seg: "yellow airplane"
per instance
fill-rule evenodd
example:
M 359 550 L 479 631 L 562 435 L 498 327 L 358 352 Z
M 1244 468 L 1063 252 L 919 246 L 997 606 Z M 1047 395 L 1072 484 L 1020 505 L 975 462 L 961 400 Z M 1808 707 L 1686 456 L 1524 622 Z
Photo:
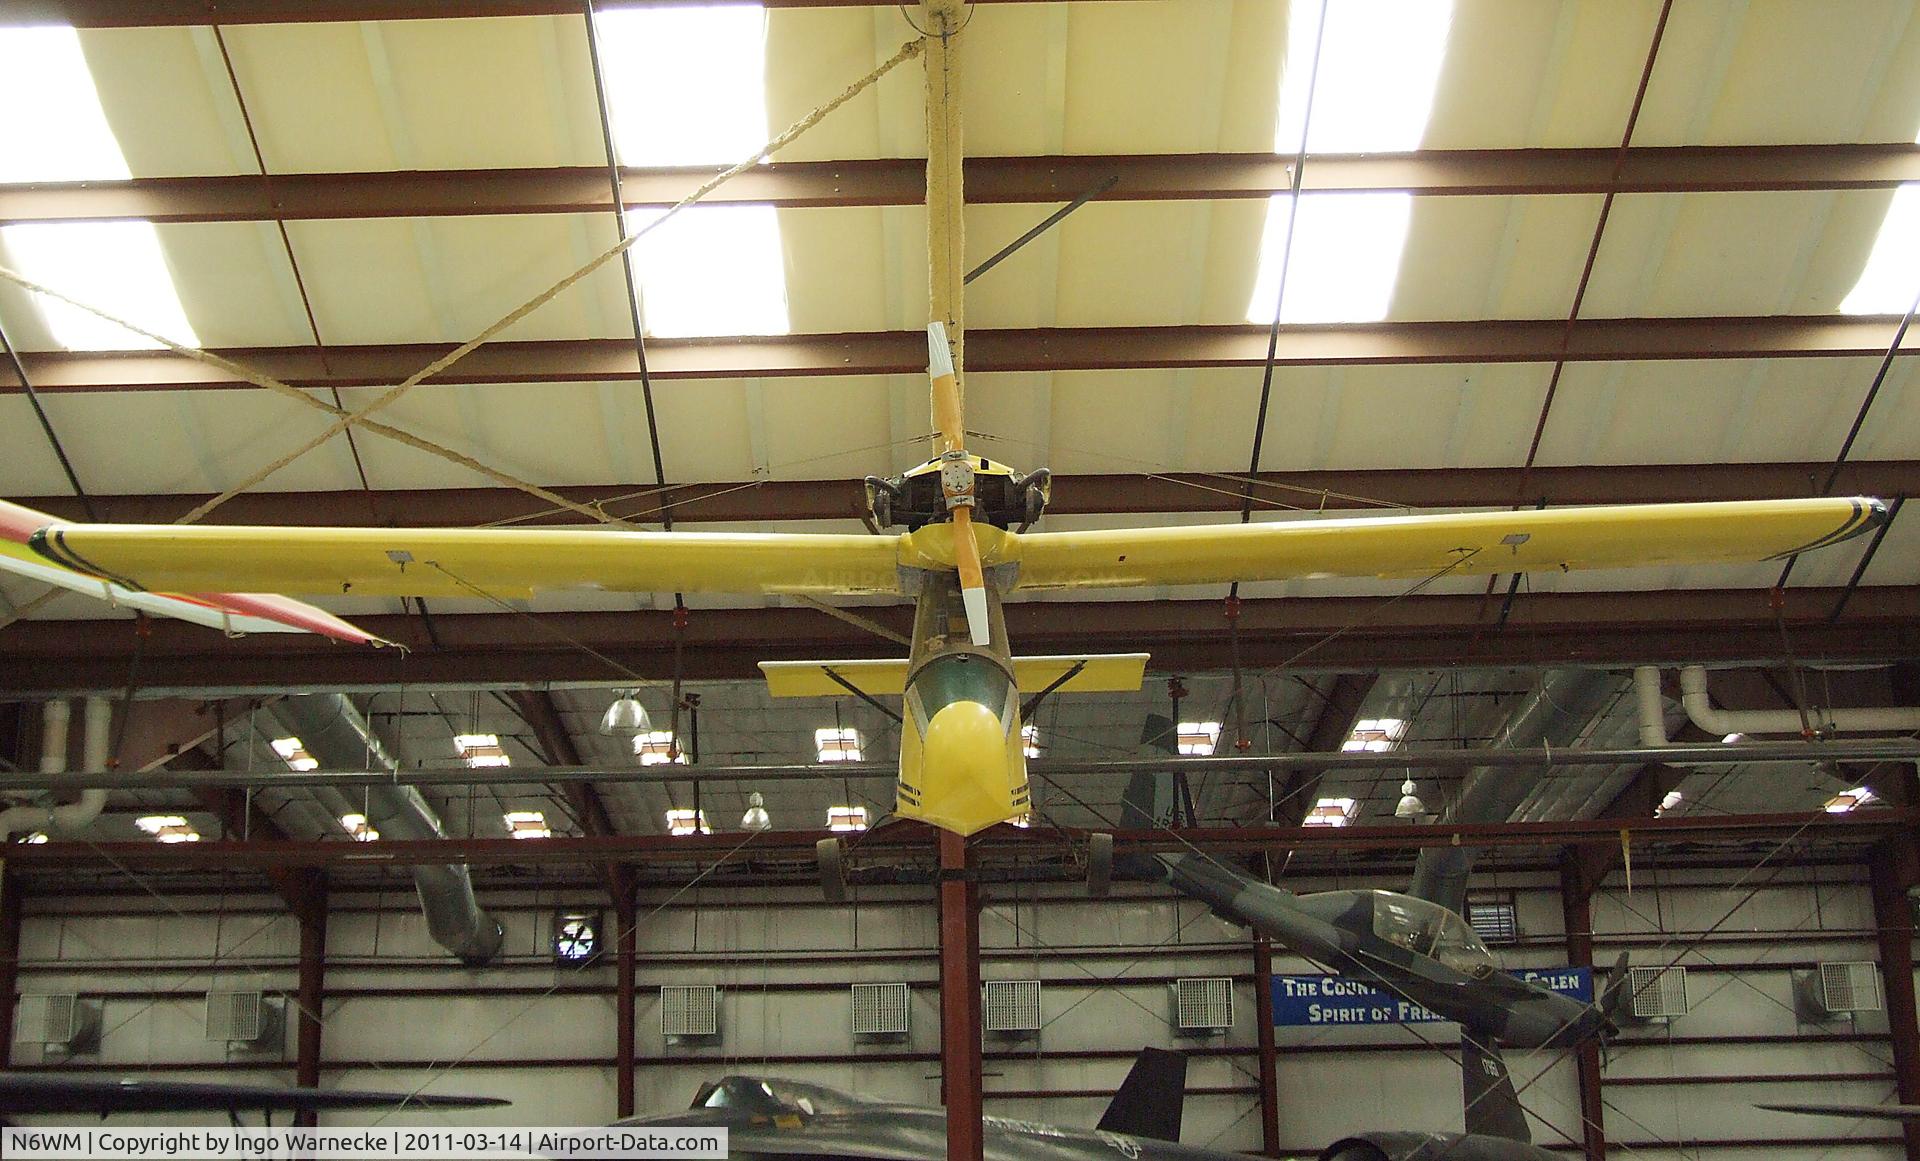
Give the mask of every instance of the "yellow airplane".
M 543 589 L 798 595 L 895 594 L 917 601 L 911 651 L 906 660 L 762 664 L 775 695 L 904 694 L 896 814 L 964 835 L 1030 812 L 1021 727 L 1021 694 L 1054 687 L 1064 692 L 1138 688 L 1146 656 L 1016 658 L 1007 637 L 1001 602 L 1010 593 L 1046 589 L 1212 584 L 1321 577 L 1405 578 L 1777 559 L 1837 543 L 1884 522 L 1884 504 L 1864 497 L 1596 507 L 1059 532 L 1020 532 L 1044 511 L 1049 481 L 1044 471 L 1025 476 L 965 451 L 960 399 L 944 327 L 928 327 L 938 455 L 897 478 L 868 481 L 869 503 L 878 526 L 906 525 L 908 531 L 881 535 L 642 532 L 593 529 L 426 529 L 50 524 L 31 533 L 31 547 L 55 563 L 132 591 L 230 591 L 524 599 Z

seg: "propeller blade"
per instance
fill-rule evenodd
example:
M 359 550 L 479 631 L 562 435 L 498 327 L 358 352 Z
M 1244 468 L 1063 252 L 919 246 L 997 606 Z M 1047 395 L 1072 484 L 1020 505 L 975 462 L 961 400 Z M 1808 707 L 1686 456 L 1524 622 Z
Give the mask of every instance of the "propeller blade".
M 946 450 L 961 450 L 964 445 L 962 417 L 956 377 L 951 352 L 943 322 L 934 321 L 927 328 L 930 364 L 929 373 L 932 384 L 932 397 L 935 425 Z
M 972 645 L 985 648 L 990 643 L 990 626 L 980 550 L 973 534 L 970 508 L 960 507 L 953 510 L 955 557 Z

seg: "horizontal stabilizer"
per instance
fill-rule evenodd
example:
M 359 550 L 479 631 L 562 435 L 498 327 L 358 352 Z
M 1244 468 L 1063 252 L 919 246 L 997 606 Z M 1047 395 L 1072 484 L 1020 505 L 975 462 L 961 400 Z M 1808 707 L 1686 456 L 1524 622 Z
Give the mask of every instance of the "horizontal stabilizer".
M 502 1098 L 399 1092 L 374 1092 L 328 1089 L 7 1073 L 0 1073 L 0 1112 L 109 1114 L 130 1112 L 241 1111 L 397 1108 L 466 1108 L 503 1106 L 512 1103 Z
M 1778 1103 L 1761 1103 L 1754 1106 L 1761 1109 L 1807 1115 L 1911 1121 L 1920 1120 L 1920 1105 L 1898 1104 Z
M 854 690 L 872 696 L 903 694 L 909 667 L 906 659 L 869 659 L 836 661 L 759 662 L 773 697 L 840 696 Z M 1023 694 L 1037 693 L 1060 682 L 1053 692 L 1065 693 L 1116 692 L 1137 690 L 1142 686 L 1149 653 L 1016 657 L 1013 663 L 1018 687 Z

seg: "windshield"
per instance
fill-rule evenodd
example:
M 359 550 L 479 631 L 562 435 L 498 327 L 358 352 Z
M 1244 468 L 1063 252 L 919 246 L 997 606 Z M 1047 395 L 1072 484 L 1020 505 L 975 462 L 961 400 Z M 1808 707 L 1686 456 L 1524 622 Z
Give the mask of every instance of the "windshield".
M 861 1099 L 825 1086 L 774 1078 L 729 1076 L 707 1087 L 696 1098 L 694 1107 L 737 1109 L 764 1116 L 790 1115 L 805 1116 L 847 1112 L 864 1103 Z
M 1489 974 L 1496 969 L 1492 955 L 1461 916 L 1432 902 L 1411 896 L 1376 890 L 1374 894 L 1374 932 L 1380 938 L 1421 955 L 1434 957 L 1455 970 L 1478 977 Z

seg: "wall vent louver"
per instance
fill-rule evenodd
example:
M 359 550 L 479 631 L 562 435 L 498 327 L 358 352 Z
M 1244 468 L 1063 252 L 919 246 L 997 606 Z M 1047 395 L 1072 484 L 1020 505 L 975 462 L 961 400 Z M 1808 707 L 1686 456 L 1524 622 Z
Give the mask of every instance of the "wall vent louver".
M 239 1042 L 252 1043 L 261 1040 L 268 1031 L 267 1011 L 263 992 L 255 991 L 209 991 L 206 995 L 204 1038 L 209 1041 Z
M 1234 1022 L 1232 979 L 1225 977 L 1177 978 L 1173 984 L 1174 1028 L 1183 1033 L 1201 1034 L 1225 1031 L 1232 1027 Z
M 1828 1014 L 1846 1015 L 1858 1012 L 1875 1012 L 1883 1010 L 1883 1003 L 1878 966 L 1870 961 L 1825 962 L 1819 965 L 1817 997 L 1821 1008 Z
M 719 1009 L 718 988 L 713 985 L 665 985 L 660 988 L 661 1004 L 662 1035 L 672 1039 L 709 1038 L 719 1035 Z
M 911 1013 L 911 998 L 909 985 L 902 983 L 858 983 L 850 985 L 850 1029 L 855 1037 L 903 1037 L 910 1033 Z
M 1041 980 L 996 980 L 984 982 L 983 1027 L 988 1032 L 1016 1036 L 1033 1035 L 1042 1029 Z
M 1651 967 L 1632 967 L 1626 985 L 1629 990 L 1629 1012 L 1635 1020 L 1664 1020 L 1686 1015 L 1688 1011 L 1686 987 L 1686 969 L 1682 967 L 1655 968 Z

